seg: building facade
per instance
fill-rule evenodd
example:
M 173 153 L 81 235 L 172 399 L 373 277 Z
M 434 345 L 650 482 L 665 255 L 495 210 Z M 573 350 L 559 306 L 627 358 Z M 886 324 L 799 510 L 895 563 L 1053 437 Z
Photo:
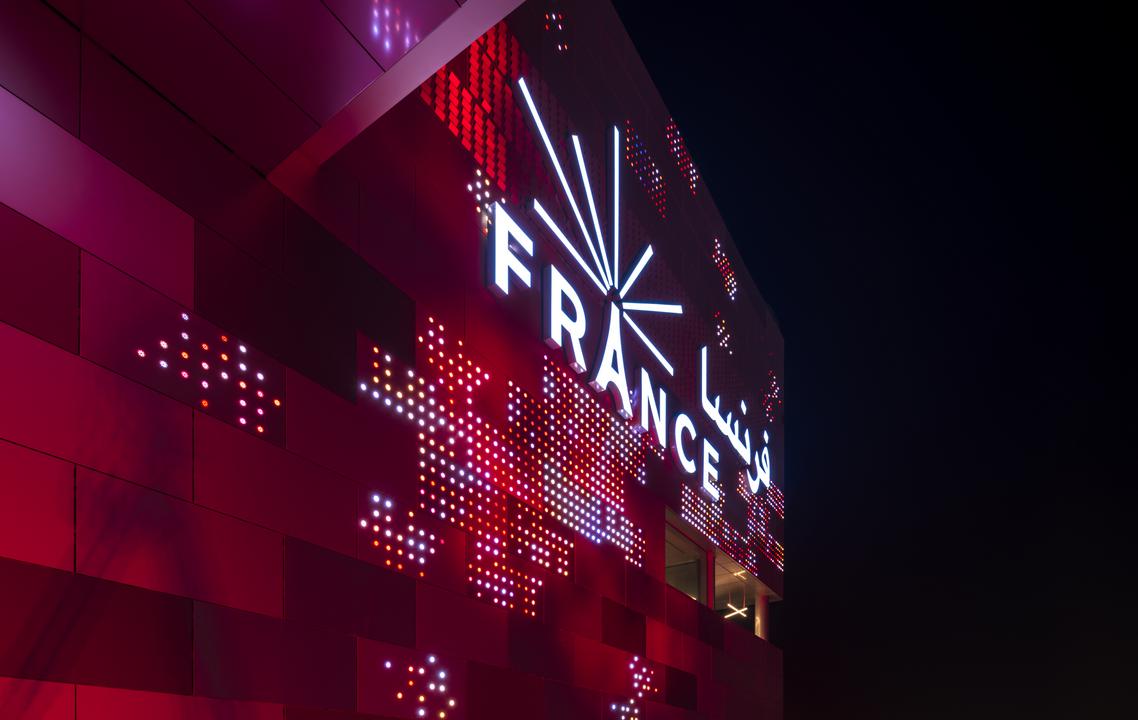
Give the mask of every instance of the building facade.
M 293 0 L 277 3 L 206 0 L 16 0 L 0 4 L 0 708 L 0 718 L 578 719 L 782 717 L 782 659 L 769 637 L 769 606 L 783 594 L 783 344 L 777 324 L 742 262 L 676 125 L 607 0 Z

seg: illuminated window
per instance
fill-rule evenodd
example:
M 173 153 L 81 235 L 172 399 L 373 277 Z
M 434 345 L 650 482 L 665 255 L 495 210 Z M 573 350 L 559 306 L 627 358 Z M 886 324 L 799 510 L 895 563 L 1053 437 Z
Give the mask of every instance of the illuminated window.
M 668 584 L 700 603 L 706 602 L 707 580 L 707 552 L 671 524 L 665 524 L 665 578 Z
M 725 554 L 717 551 L 715 555 L 714 582 L 715 594 L 713 607 L 726 621 L 737 625 L 766 639 L 769 625 L 767 612 L 768 600 L 772 594 L 770 590 L 747 571 Z

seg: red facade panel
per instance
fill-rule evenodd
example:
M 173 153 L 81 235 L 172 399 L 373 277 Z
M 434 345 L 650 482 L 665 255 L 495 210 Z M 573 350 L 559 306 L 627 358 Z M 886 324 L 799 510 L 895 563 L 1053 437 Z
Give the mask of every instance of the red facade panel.
M 416 598 L 415 583 L 410 577 L 292 539 L 285 546 L 285 619 L 291 623 L 324 628 L 401 646 L 414 647 L 416 642 Z
M 5 325 L 0 325 L 0 344 L 6 351 L 0 354 L 0 381 L 6 401 L 0 408 L 0 437 L 98 470 L 187 498 L 191 489 L 191 411 L 187 407 L 66 352 Z
M 0 174 L 0 201 L 84 249 L 104 259 L 186 305 L 192 304 L 193 272 L 193 223 L 191 218 L 7 91 L 0 92 L 0 163 L 6 170 Z
M 0 676 L 6 676 L 187 694 L 192 688 L 192 631 L 191 600 L 0 558 L 0 618 Z
M 79 573 L 277 616 L 282 613 L 282 536 L 251 524 L 133 484 L 80 468 L 77 475 L 76 526 L 76 566 Z
M 68 717 L 80 720 L 154 720 L 158 718 L 167 718 L 173 720 L 283 720 L 283 706 L 265 703 L 223 701 L 183 695 L 125 690 L 82 685 L 73 689 L 77 714 Z
M 194 694 L 220 698 L 266 701 L 328 709 L 351 710 L 355 708 L 355 639 L 350 636 L 328 632 L 255 614 L 203 603 L 194 603 Z
M 220 143 L 206 131 L 95 44 L 88 41 L 83 47 L 83 79 L 81 105 L 81 140 L 202 223 L 209 226 L 270 267 L 279 267 L 284 203 L 282 195 L 242 159 Z
M 373 409 L 348 402 L 295 373 L 289 372 L 286 380 L 289 390 L 289 407 L 286 417 L 287 449 L 353 479 L 367 489 L 378 484 L 390 494 L 398 491 L 398 486 L 413 489 L 418 472 L 415 453 L 416 433 L 411 426 Z
M 191 117 L 250 163 L 265 172 L 271 169 L 316 128 L 318 124 L 277 87 L 267 77 L 187 3 L 155 3 L 142 0 L 109 0 L 84 6 L 82 30 L 123 61 Z
M 507 614 L 484 602 L 423 583 L 417 583 L 416 588 L 416 627 L 417 647 L 428 652 L 450 653 L 494 665 L 505 666 L 508 662 L 507 631 Z
M 323 123 L 380 74 L 381 70 L 331 12 L 318 0 L 292 0 L 263 4 L 234 3 L 223 0 L 192 0 L 192 5 L 231 42 L 241 49 L 257 67 L 319 123 Z M 281 37 L 288 38 L 287 44 L 280 41 Z
M 76 720 L 75 685 L 4 678 L 0 678 L 0 717 L 11 718 L 36 718 L 40 720 Z
M 274 3 L 108 1 L 80 3 L 19 0 L 0 10 L 0 473 L 0 717 L 352 720 L 599 720 L 781 717 L 781 653 L 664 582 L 666 507 L 777 591 L 781 588 L 782 493 L 748 491 L 734 459 L 720 477 L 733 502 L 718 503 L 617 416 L 612 393 L 595 394 L 544 339 L 552 264 L 582 295 L 591 365 L 601 310 L 622 303 L 610 291 L 593 292 L 570 207 L 520 93 L 524 76 L 551 131 L 551 154 L 570 162 L 576 133 L 608 238 L 611 171 L 623 179 L 621 272 L 650 241 L 657 258 L 638 282 L 636 299 L 683 302 L 682 323 L 650 317 L 641 326 L 664 352 L 623 334 L 630 369 L 647 368 L 672 391 L 668 414 L 691 412 L 697 348 L 754 331 L 768 388 L 756 404 L 773 430 L 780 407 L 781 340 L 765 314 L 760 326 L 730 244 L 690 232 L 715 213 L 654 93 L 607 4 L 569 0 L 571 33 L 532 1 L 488 31 L 457 28 L 458 21 L 486 23 L 495 3 L 290 0 Z M 376 77 L 399 88 L 427 81 L 357 136 L 287 197 L 267 179 L 274 165 Z M 488 289 L 496 201 L 535 242 L 527 256 L 517 236 L 507 243 L 533 274 L 502 299 Z M 734 407 L 758 351 L 737 342 L 717 359 L 711 383 Z M 485 33 L 433 76 L 407 79 L 437 47 L 421 38 L 442 23 L 448 38 Z M 538 197 L 572 238 L 554 239 L 533 209 Z M 607 157 L 605 129 L 631 127 L 638 130 Z M 636 181 L 638 170 L 662 199 L 655 207 Z M 665 125 L 677 160 L 665 153 Z
M 354 556 L 358 531 L 357 489 L 353 481 L 201 413 L 195 413 L 194 448 L 194 500 L 199 504 L 227 514 L 246 519 L 284 534 Z
M 77 100 L 79 91 L 80 65 L 79 61 L 80 39 L 78 31 L 43 4 L 27 2 L 6 2 L 0 5 L 0 86 L 4 87 L 72 134 L 78 134 Z
M 74 495 L 75 469 L 72 464 L 0 440 L 0 556 L 70 571 L 74 569 Z
M 0 203 L 0 320 L 72 352 L 78 351 L 79 291 L 79 251 L 75 246 Z

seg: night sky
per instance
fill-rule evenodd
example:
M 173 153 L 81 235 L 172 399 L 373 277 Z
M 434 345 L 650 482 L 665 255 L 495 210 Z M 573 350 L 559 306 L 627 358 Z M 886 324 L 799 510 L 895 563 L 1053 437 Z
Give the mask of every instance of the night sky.
M 1119 138 L 1135 126 L 1121 114 L 1134 93 L 1133 42 L 1121 36 L 1128 23 L 1085 6 L 929 4 L 703 3 L 677 10 L 659 3 L 619 0 L 616 5 L 685 138 L 761 292 L 774 309 L 786 341 L 787 456 L 787 600 L 778 607 L 775 632 L 786 662 L 787 718 L 1138 717 L 1138 648 L 1131 638 L 1135 533 L 1135 397 L 1132 300 L 1135 264 L 1124 249 L 1138 238 L 1131 216 L 1137 195 Z

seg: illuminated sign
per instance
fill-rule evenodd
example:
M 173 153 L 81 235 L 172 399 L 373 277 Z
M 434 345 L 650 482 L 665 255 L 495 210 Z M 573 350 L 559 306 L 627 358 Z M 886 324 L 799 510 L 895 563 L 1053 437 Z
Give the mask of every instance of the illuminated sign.
M 633 318 L 641 314 L 683 315 L 681 304 L 636 300 L 629 296 L 654 255 L 651 243 L 645 246 L 622 278 L 620 256 L 620 129 L 612 127 L 613 164 L 610 245 L 606 243 L 579 136 L 570 137 L 588 213 L 587 222 L 524 79 L 517 83 L 552 169 L 557 178 L 591 264 L 536 197 L 531 208 L 551 235 L 605 300 L 593 360 L 586 359 L 585 344 L 591 324 L 580 295 L 568 277 L 551 262 L 542 269 L 542 335 L 547 345 L 564 350 L 568 366 L 585 377 L 594 390 L 611 394 L 616 412 L 624 418 L 633 419 L 630 372 L 625 360 L 621 329 L 625 324 L 668 376 L 675 376 L 675 367 Z M 644 432 L 653 431 L 659 448 L 669 448 L 677 466 L 688 475 L 699 473 L 703 492 L 713 501 L 721 499 L 720 451 L 707 434 L 700 435 L 694 419 L 684 411 L 668 412 L 668 392 L 662 383 L 655 382 L 647 367 L 639 369 L 638 425 Z M 761 431 L 759 446 L 753 446 L 751 430 L 743 424 L 749 410 L 745 401 L 738 402 L 738 414 L 725 408 L 719 394 L 711 395 L 708 385 L 709 350 L 705 345 L 699 349 L 698 366 L 701 410 L 746 469 L 747 486 L 754 495 L 773 483 L 769 429 Z M 501 203 L 493 204 L 486 285 L 499 296 L 509 296 L 512 288 L 534 289 L 534 269 L 526 262 L 535 256 L 535 242 Z

